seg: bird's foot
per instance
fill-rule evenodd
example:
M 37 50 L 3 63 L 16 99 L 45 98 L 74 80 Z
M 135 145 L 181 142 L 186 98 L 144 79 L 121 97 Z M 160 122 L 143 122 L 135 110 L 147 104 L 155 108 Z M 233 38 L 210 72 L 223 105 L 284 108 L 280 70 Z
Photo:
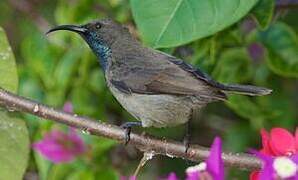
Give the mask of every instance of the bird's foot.
M 190 146 L 191 134 L 191 117 L 190 119 L 186 124 L 185 131 L 185 135 L 183 141 L 183 143 L 185 147 L 185 154 L 187 154 L 187 152 Z
M 130 135 L 132 127 L 138 126 L 142 126 L 142 123 L 140 122 L 127 122 L 123 124 L 120 126 L 120 127 L 124 129 L 125 129 L 125 145 L 127 145 L 130 140 Z
M 190 134 L 186 134 L 183 140 L 184 148 L 185 146 L 185 152 L 184 150 L 185 154 L 186 154 L 190 146 L 190 141 L 191 137 Z

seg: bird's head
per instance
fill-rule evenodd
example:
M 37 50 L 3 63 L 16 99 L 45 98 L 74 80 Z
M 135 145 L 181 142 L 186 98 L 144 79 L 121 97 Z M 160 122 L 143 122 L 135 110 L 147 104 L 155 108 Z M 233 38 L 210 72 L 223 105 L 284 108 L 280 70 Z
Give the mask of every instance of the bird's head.
M 130 35 L 126 27 L 112 20 L 108 19 L 102 19 L 104 20 L 99 20 L 95 21 L 82 25 L 61 25 L 53 28 L 48 31 L 47 34 L 48 34 L 55 31 L 61 30 L 65 30 L 75 32 L 79 34 L 86 40 L 88 44 L 92 43 L 92 41 L 103 44 L 107 46 L 111 46 L 119 37 Z
M 81 35 L 85 41 L 86 41 L 97 56 L 100 57 L 101 63 L 102 66 L 106 66 L 107 57 L 111 51 L 113 45 L 116 41 L 120 42 L 121 39 L 126 39 L 131 37 L 131 36 L 127 28 L 120 24 L 112 20 L 108 19 L 102 19 L 104 20 L 99 20 L 95 21 L 82 25 L 61 25 L 53 28 L 48 31 L 47 34 L 54 32 L 54 31 L 63 30 L 75 32 Z

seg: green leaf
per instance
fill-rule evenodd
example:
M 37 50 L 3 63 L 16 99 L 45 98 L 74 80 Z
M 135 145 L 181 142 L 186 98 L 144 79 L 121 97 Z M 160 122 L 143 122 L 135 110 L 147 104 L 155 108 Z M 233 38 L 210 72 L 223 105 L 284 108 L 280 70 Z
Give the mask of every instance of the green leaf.
M 0 110 L 0 145 L 1 143 L 0 152 L 0 172 L 1 176 L 0 179 L 21 180 L 25 171 L 29 154 L 29 143 L 28 132 L 26 128 L 25 124 L 23 120 L 11 117 L 7 115 L 8 114 Z
M 235 83 L 244 82 L 250 79 L 251 79 L 253 71 L 251 63 L 251 61 L 248 57 L 247 52 L 242 48 L 233 48 L 235 49 L 230 49 L 225 51 L 220 57 L 217 64 L 212 73 L 213 77 L 218 81 L 225 83 Z
M 93 115 L 98 111 L 96 103 L 96 99 L 92 93 L 87 89 L 84 87 L 77 87 L 79 86 L 75 87 L 74 88 L 71 93 L 71 102 L 73 102 L 74 110 L 76 113 L 80 114 Z
M 241 95 L 229 95 L 228 100 L 227 102 L 226 100 L 226 105 L 234 111 L 235 113 L 244 118 L 250 120 L 251 124 L 256 128 L 258 129 L 264 126 L 263 125 L 263 124 L 266 117 L 266 114 L 258 104 L 252 101 L 251 100 L 249 97 Z
M 49 179 L 47 177 L 49 173 L 49 169 L 50 170 L 52 165 L 51 162 L 46 159 L 40 154 L 36 151 L 34 151 L 34 157 L 38 172 L 39 178 L 41 180 L 45 180 Z
M 252 13 L 253 16 L 261 29 L 267 29 L 272 19 L 273 14 L 274 10 L 274 6 L 275 4 L 274 0 L 259 0 L 259 1 L 255 7 L 253 8 Z
M 230 49 L 225 51 L 221 56 L 213 72 L 215 79 L 221 82 L 228 83 L 243 83 L 252 79 L 253 71 L 253 67 L 249 58 L 247 52 L 244 48 L 236 48 Z M 250 120 L 251 124 L 255 127 L 259 128 L 262 126 L 265 116 L 259 105 L 251 100 L 251 98 L 245 96 L 239 95 L 229 95 L 228 100 L 225 104 L 237 114 L 242 117 Z
M 26 168 L 29 154 L 29 143 L 28 132 L 25 124 L 22 120 L 9 116 L 7 113 L 0 109 L 0 168 L 0 179 L 3 178 L 11 180 L 17 180 L 22 179 L 24 173 Z M 0 30 L 0 87 L 4 88 L 10 91 L 15 92 L 17 91 L 18 83 L 18 79 L 14 57 L 10 46 L 6 37 L 5 33 L 1 27 Z
M 47 178 L 44 179 L 48 180 L 65 180 L 67 176 L 68 176 L 77 172 L 78 170 L 74 167 L 77 165 L 77 161 L 76 163 L 72 163 L 58 164 L 53 164 L 52 168 L 49 170 Z
M 68 177 L 67 176 L 66 180 L 82 180 L 80 179 L 89 180 L 94 180 L 96 179 L 95 176 L 94 172 L 91 170 L 80 170 L 82 171 L 77 171 L 73 173 L 70 173 Z M 100 178 L 98 179 L 102 179 L 104 178 Z
M 54 74 L 56 85 L 61 91 L 65 91 L 71 81 L 71 80 L 73 76 L 72 75 L 78 66 L 78 62 L 80 58 L 82 50 L 81 48 L 75 47 L 77 48 L 73 48 L 67 52 L 65 54 L 59 61 L 56 67 Z
M 55 61 L 57 61 L 57 58 L 53 52 L 51 52 L 49 43 L 45 37 L 45 35 L 38 32 L 36 32 L 31 35 L 27 36 L 26 36 L 21 45 L 21 53 L 24 59 L 25 63 L 26 66 L 31 70 L 31 74 L 36 75 L 42 80 L 47 89 L 51 89 L 49 88 L 53 86 L 53 80 L 52 73 L 55 66 Z
M 18 80 L 16 66 L 14 57 L 11 47 L 10 47 L 4 31 L 0 26 L 0 78 L 1 76 L 0 83 L 0 87 L 10 91 L 15 92 L 17 91 L 18 84 Z
M 211 35 L 225 28 L 238 21 L 249 12 L 250 9 L 256 4 L 258 0 L 247 0 L 243 1 L 235 0 L 214 0 L 210 1 L 202 0 L 149 0 L 145 1 L 139 0 L 130 0 L 133 15 L 138 28 L 142 35 L 145 42 L 156 48 L 163 47 L 169 47 L 176 46 L 187 43 L 191 41 Z
M 268 49 L 268 54 L 267 63 L 270 69 L 277 74 L 287 77 L 298 77 L 298 40 L 296 35 L 294 31 L 290 27 L 285 24 L 279 22 L 271 26 L 267 31 L 259 33 L 258 38 Z

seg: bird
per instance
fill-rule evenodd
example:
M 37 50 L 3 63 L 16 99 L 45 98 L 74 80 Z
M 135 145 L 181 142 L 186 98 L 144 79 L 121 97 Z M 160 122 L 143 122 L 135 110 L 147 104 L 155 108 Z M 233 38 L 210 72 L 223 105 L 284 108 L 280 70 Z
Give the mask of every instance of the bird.
M 83 25 L 59 25 L 49 30 L 46 34 L 61 30 L 71 31 L 79 34 L 86 42 L 98 58 L 101 67 L 103 71 L 107 86 L 117 100 L 137 121 L 124 123 L 121 127 L 125 128 L 125 144 L 129 143 L 131 128 L 135 126 L 150 127 L 155 127 L 159 128 L 175 126 L 189 122 L 193 115 L 194 111 L 199 109 L 212 102 L 227 100 L 227 94 L 234 93 L 252 96 L 260 96 L 270 94 L 272 90 L 262 87 L 258 87 L 250 85 L 226 84 L 220 83 L 214 80 L 201 70 L 182 60 L 166 53 L 145 46 L 130 33 L 127 27 L 111 19 L 103 19 L 93 21 Z M 189 135 L 186 135 L 185 145 L 187 150 L 189 146 Z

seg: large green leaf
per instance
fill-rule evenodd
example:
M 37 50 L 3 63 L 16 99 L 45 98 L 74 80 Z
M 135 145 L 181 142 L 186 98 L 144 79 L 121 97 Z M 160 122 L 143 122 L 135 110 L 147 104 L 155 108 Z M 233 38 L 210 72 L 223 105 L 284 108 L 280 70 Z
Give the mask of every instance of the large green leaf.
M 11 47 L 10 47 L 4 31 L 0 26 L 0 78 L 0 87 L 4 88 L 7 90 L 14 92 L 16 92 L 18 83 L 17 72 L 14 57 Z
M 18 180 L 22 178 L 26 168 L 29 152 L 29 143 L 28 132 L 25 123 L 21 120 L 10 116 L 2 109 L 0 109 L 0 168 L 0 179 Z M 13 54 L 6 37 L 4 31 L 0 28 L 0 87 L 4 88 L 13 92 L 17 91 L 18 84 L 18 80 L 15 62 Z
M 145 42 L 155 47 L 170 47 L 179 45 L 204 37 L 211 35 L 231 25 L 247 14 L 252 7 L 256 4 L 258 0 L 212 0 L 208 1 L 204 0 L 146 0 L 130 0 L 133 16 Z
M 298 77 L 298 39 L 294 31 L 290 27 L 285 24 L 281 23 L 276 23 L 270 27 L 267 31 L 260 33 L 258 37 L 264 44 L 268 50 L 268 54 L 267 63 L 271 70 L 276 73 L 283 76 L 290 77 Z
M 29 143 L 28 132 L 25 124 L 22 120 L 8 116 L 6 112 L 0 111 L 0 142 L 1 146 L 0 149 L 0 180 L 21 180 L 26 169 L 29 152 Z
M 275 1 L 273 0 L 259 0 L 259 1 L 255 7 L 254 7 L 252 11 L 252 15 L 253 15 L 258 24 L 261 29 L 266 29 L 269 25 L 271 21 L 273 14 Z

